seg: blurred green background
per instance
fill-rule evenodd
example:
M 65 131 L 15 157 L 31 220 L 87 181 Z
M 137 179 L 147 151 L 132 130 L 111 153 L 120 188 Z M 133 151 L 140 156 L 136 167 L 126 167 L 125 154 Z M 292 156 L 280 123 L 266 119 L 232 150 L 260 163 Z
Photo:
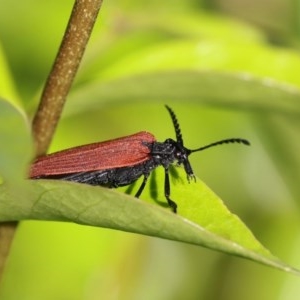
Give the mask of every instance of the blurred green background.
M 299 184 L 300 148 L 299 130 L 300 60 L 299 54 L 300 6 L 298 0 L 232 0 L 142 1 L 129 0 L 125 1 L 105 1 L 52 145 L 50 151 L 90 142 L 103 140 L 145 130 L 153 132 L 159 141 L 173 136 L 173 128 L 163 105 L 167 103 L 174 109 L 180 122 L 187 147 L 194 148 L 219 139 L 239 136 L 249 139 L 252 144 L 251 150 L 238 147 L 227 147 L 196 154 L 191 159 L 196 174 L 222 198 L 231 211 L 239 215 L 262 243 L 285 262 L 300 268 L 299 200 L 300 192 Z M 21 224 L 17 233 L 0 293 L 0 299 L 42 299 L 83 300 L 106 299 L 246 299 L 282 300 L 297 299 L 300 293 L 299 278 L 244 260 L 194 246 L 104 229 L 51 222 L 26 221 Z M 1 69 L 0 96 L 22 104 L 30 118 L 35 111 L 41 90 L 52 64 L 69 17 L 73 1 L 0 1 L 0 57 Z M 172 86 L 174 73 L 197 85 Z M 148 79 L 157 79 L 154 91 L 148 85 Z

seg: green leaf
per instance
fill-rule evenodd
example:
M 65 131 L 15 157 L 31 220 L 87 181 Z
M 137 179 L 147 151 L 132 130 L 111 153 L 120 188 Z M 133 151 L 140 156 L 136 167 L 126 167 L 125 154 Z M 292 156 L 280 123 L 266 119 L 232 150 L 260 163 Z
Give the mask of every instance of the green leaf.
M 226 40 L 202 39 L 198 38 L 191 39 L 181 39 L 162 42 L 151 46 L 123 54 L 122 58 L 117 59 L 109 65 L 98 69 L 94 76 L 95 80 L 104 79 L 114 79 L 153 72 L 166 71 L 192 70 L 199 71 L 208 70 L 218 72 L 232 72 L 265 78 L 267 82 L 272 79 L 300 87 L 300 80 L 298 74 L 298 70 L 300 67 L 300 59 L 297 52 L 287 49 L 279 49 L 255 40 L 250 42 L 239 39 L 235 41 L 230 39 Z
M 44 220 L 67 221 L 87 225 L 98 226 L 131 232 L 173 240 L 202 246 L 239 256 L 289 272 L 300 275 L 299 271 L 288 266 L 276 258 L 257 241 L 247 227 L 234 215 L 230 213 L 218 197 L 204 184 L 199 180 L 190 184 L 186 182 L 184 171 L 176 168 L 176 172 L 172 171 L 172 198 L 178 203 L 178 215 L 173 213 L 157 204 L 153 204 L 153 194 L 158 190 L 152 183 L 161 183 L 163 173 L 158 172 L 150 184 L 151 188 L 146 190 L 142 197 L 152 202 L 151 204 L 119 192 L 119 191 L 68 182 L 45 180 L 27 181 L 28 194 L 24 198 L 24 193 L 20 194 L 3 184 L 0 188 L 0 221 L 21 220 L 27 219 Z M 159 202 L 165 203 L 164 197 L 158 196 Z
M 26 173 L 28 165 L 32 152 L 32 144 L 30 135 L 29 124 L 23 112 L 8 102 L 0 99 L 0 139 L 1 143 L 0 150 L 0 176 L 9 182 L 14 184 L 21 183 L 23 178 L 27 177 Z
M 244 61 L 248 66 L 252 66 L 246 53 L 251 56 L 251 60 L 257 59 L 257 44 L 263 49 L 264 39 L 262 34 L 253 28 L 226 18 L 212 16 L 207 14 L 183 15 L 181 11 L 180 14 L 160 15 L 147 14 L 138 19 L 134 19 L 132 15 L 123 15 L 124 21 L 139 29 L 115 32 L 111 27 L 105 28 L 106 35 L 101 33 L 102 44 L 91 44 L 93 51 L 87 54 L 89 58 L 84 64 L 79 76 L 79 82 L 83 79 L 83 83 L 92 78 L 99 78 L 124 75 L 126 76 L 151 70 L 159 70 L 164 69 L 173 70 L 179 67 L 195 69 L 204 68 L 219 68 L 227 70 L 238 62 Z M 110 38 L 113 34 L 114 39 Z M 251 51 L 255 52 L 253 56 Z
M 164 103 L 169 100 L 174 101 L 194 102 L 201 104 L 227 107 L 237 109 L 250 110 L 260 112 L 273 112 L 292 117 L 299 118 L 300 112 L 300 107 L 299 103 L 300 95 L 300 90 L 280 83 L 276 81 L 260 79 L 241 74 L 236 75 L 212 72 L 190 71 L 175 71 L 171 72 L 162 72 L 140 75 L 99 83 L 90 84 L 72 94 L 66 109 L 67 114 L 81 113 L 85 111 L 94 111 L 101 108 L 100 104 L 125 103 L 136 101 L 142 102 L 151 101 L 158 101 Z
M 13 80 L 11 79 L 11 75 L 9 71 L 8 65 L 5 58 L 4 54 L 2 50 L 1 43 L 0 46 L 0 97 L 4 99 L 4 97 L 8 101 L 17 106 L 20 106 L 20 103 L 17 94 L 14 87 Z

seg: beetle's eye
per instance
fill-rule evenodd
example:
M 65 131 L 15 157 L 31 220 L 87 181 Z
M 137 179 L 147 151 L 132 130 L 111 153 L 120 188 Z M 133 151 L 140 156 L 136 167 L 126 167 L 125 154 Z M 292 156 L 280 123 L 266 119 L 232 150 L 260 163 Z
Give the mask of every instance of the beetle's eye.
M 176 159 L 180 160 L 181 156 L 181 152 L 177 151 L 176 150 L 175 155 Z
M 185 156 L 181 151 L 177 151 L 175 154 L 175 158 L 177 159 L 178 163 L 178 165 L 182 164 L 185 160 Z

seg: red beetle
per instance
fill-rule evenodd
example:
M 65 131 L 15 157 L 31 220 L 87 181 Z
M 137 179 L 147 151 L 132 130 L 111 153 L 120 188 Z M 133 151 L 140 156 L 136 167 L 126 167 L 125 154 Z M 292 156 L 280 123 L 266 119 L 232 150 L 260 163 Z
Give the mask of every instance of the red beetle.
M 226 143 L 241 143 L 247 145 L 251 145 L 247 140 L 239 138 L 234 138 L 222 140 L 193 150 L 184 147 L 183 141 L 178 121 L 173 111 L 170 107 L 166 106 L 173 123 L 176 135 L 176 141 L 172 139 L 167 139 L 163 142 L 157 142 L 154 136 L 150 133 L 144 131 L 128 136 L 106 141 L 75 147 L 40 157 L 32 164 L 29 177 L 32 179 L 57 179 L 89 184 L 94 185 L 106 186 L 110 188 L 114 188 L 131 184 L 143 175 L 144 179 L 140 187 L 135 196 L 139 198 L 145 186 L 150 173 L 158 166 L 164 166 L 165 172 L 164 193 L 169 205 L 176 214 L 177 206 L 170 196 L 169 165 L 175 162 L 179 165 L 183 164 L 188 180 L 195 177 L 192 168 L 188 159 L 189 155 L 194 152 L 201 151 L 208 148 Z

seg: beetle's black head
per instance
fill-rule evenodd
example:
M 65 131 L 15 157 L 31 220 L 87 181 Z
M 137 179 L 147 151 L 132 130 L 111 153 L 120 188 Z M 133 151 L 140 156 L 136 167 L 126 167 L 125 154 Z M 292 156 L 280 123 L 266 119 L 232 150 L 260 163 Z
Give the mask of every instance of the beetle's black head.
M 249 141 L 239 138 L 232 138 L 218 141 L 199 148 L 192 150 L 185 147 L 184 148 L 183 140 L 179 124 L 175 114 L 173 111 L 170 107 L 166 105 L 166 107 L 171 117 L 174 126 L 176 137 L 176 143 L 174 140 L 173 143 L 175 144 L 176 150 L 175 157 L 179 165 L 181 164 L 183 165 L 189 181 L 191 178 L 195 179 L 195 175 L 194 174 L 188 158 L 191 153 L 201 151 L 211 147 L 223 144 L 236 143 L 241 143 L 246 145 L 250 145 Z

